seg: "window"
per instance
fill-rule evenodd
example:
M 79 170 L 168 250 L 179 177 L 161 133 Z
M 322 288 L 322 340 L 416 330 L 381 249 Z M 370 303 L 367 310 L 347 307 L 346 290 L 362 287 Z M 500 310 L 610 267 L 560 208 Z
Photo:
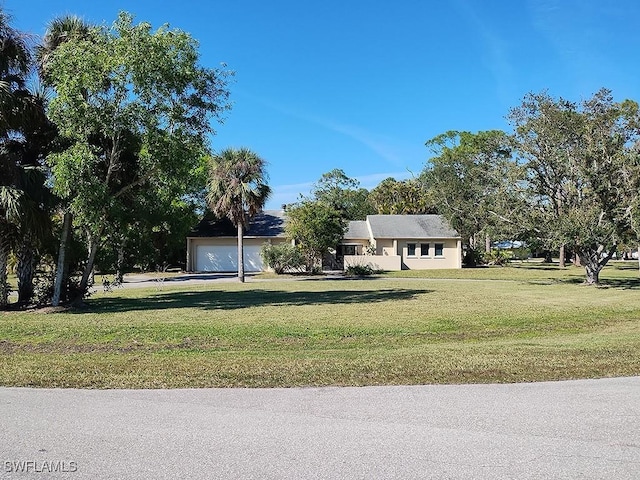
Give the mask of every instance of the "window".
M 356 246 L 354 245 L 339 245 L 336 250 L 336 256 L 337 258 L 341 258 L 346 255 L 356 255 Z
M 444 244 L 442 243 L 435 243 L 435 256 L 443 256 L 444 252 Z
M 408 243 L 407 246 L 408 256 L 416 256 L 416 244 L 414 243 Z
M 343 255 L 356 255 L 356 246 L 354 245 L 344 245 L 343 248 Z
M 421 243 L 420 248 L 421 252 L 420 253 L 421 256 L 425 257 L 429 256 L 429 244 L 427 243 Z

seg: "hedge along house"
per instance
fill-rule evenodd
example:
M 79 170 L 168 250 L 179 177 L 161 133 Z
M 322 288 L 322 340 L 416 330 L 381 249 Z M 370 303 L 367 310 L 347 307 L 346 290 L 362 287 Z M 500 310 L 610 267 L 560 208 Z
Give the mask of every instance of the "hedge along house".
M 187 272 L 237 272 L 237 229 L 228 218 L 218 219 L 208 214 L 192 229 L 187 238 Z M 257 272 L 265 270 L 260 252 L 264 243 L 275 244 L 288 242 L 284 232 L 285 218 L 283 211 L 264 211 L 252 218 L 244 234 L 244 242 L 243 255 L 246 272 Z
M 342 263 L 345 269 L 350 266 L 367 265 L 376 270 L 433 269 L 462 268 L 462 244 L 460 235 L 439 215 L 370 215 L 363 221 L 349 221 L 348 229 L 341 244 L 336 249 L 336 260 Z

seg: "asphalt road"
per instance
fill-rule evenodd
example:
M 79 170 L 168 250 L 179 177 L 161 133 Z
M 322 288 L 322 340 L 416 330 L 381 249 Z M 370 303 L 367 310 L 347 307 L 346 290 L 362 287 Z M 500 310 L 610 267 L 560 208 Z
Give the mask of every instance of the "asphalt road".
M 236 479 L 392 479 L 466 478 L 481 479 L 640 479 L 640 377 L 532 384 L 342 388 L 154 390 L 68 390 L 0 388 L 0 478 L 142 479 L 211 478 Z

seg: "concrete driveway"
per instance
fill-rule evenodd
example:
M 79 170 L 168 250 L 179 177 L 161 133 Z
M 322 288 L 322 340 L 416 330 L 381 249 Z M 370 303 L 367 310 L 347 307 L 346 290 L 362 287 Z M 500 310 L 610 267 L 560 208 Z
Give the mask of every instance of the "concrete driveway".
M 636 479 L 640 477 L 640 377 L 550 383 L 493 385 L 278 389 L 124 390 L 67 390 L 0 388 L 0 478 L 144 479 L 207 478 L 238 479 L 387 479 L 469 478 L 480 479 Z

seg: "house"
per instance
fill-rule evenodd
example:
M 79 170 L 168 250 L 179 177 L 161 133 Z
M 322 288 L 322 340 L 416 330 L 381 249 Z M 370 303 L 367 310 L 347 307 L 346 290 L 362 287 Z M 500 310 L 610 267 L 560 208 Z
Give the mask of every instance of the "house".
M 210 215 L 202 219 L 197 226 L 192 229 L 187 238 L 187 271 L 194 272 L 237 272 L 237 229 L 228 218 L 217 219 Z M 266 210 L 253 217 L 244 234 L 244 244 L 243 253 L 246 272 L 256 272 L 265 270 L 260 253 L 261 248 L 264 243 L 274 244 L 287 242 L 284 230 L 285 218 L 284 211 Z
M 448 225 L 440 215 L 368 215 L 365 221 L 350 221 L 343 240 L 336 250 L 336 260 L 346 268 L 358 265 L 367 265 L 377 270 L 462 268 L 462 244 L 460 235 Z
M 461 238 L 440 215 L 370 215 L 363 221 L 351 221 L 343 239 L 336 249 L 335 259 L 340 267 L 346 268 L 352 265 L 368 265 L 377 270 L 461 268 L 462 251 Z M 237 228 L 227 219 L 218 219 L 207 215 L 190 233 L 187 239 L 187 272 L 237 272 Z M 245 271 L 256 272 L 265 270 L 260 252 L 264 243 L 274 244 L 288 243 L 284 230 L 286 219 L 284 211 L 262 211 L 252 219 L 244 234 L 244 249 Z

